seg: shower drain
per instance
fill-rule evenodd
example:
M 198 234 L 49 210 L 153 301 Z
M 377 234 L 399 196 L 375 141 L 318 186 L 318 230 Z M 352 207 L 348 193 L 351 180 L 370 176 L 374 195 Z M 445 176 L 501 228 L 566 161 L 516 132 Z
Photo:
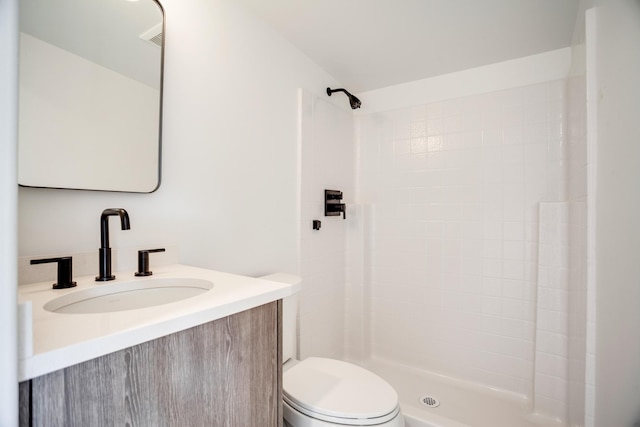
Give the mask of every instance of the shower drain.
M 428 407 L 433 408 L 438 407 L 440 404 L 439 400 L 435 398 L 432 396 L 427 395 L 425 396 L 420 397 L 420 402 L 424 405 Z

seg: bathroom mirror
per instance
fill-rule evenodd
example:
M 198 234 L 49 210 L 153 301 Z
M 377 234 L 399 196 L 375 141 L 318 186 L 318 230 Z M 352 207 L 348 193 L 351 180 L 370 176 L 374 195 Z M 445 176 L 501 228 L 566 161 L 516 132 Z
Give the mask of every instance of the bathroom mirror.
M 20 42 L 18 180 L 20 186 L 148 193 L 157 190 L 160 181 L 162 90 L 164 31 L 164 13 L 160 4 L 154 0 L 20 0 Z

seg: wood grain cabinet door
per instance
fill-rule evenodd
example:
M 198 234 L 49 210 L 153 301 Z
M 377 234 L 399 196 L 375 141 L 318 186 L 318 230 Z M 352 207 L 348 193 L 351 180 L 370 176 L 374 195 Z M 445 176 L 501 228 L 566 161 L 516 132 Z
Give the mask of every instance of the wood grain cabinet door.
M 282 427 L 281 350 L 281 305 L 278 301 L 110 354 L 39 377 L 20 384 L 21 426 L 73 427 L 108 426 L 147 427 L 173 426 L 188 427 Z

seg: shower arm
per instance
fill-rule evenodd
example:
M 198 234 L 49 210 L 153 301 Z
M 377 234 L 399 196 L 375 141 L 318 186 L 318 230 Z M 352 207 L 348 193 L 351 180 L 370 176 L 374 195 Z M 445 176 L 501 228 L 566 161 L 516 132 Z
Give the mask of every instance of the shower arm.
M 330 96 L 335 92 L 344 92 L 348 98 L 351 108 L 355 110 L 356 109 L 361 107 L 361 101 L 356 97 L 343 88 L 333 89 L 327 87 L 326 91 L 328 96 Z
M 331 96 L 333 93 L 338 92 L 344 92 L 348 96 L 352 96 L 346 89 L 342 88 L 335 89 L 327 88 L 327 92 L 328 96 Z

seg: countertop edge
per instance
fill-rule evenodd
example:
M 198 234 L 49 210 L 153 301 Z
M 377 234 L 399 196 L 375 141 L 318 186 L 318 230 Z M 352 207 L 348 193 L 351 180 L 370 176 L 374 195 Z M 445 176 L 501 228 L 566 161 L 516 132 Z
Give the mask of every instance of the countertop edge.
M 300 285 L 294 285 L 271 282 L 268 286 L 248 297 L 197 310 L 191 313 L 178 315 L 174 317 L 161 319 L 156 322 L 150 322 L 80 342 L 32 355 L 19 360 L 18 377 L 19 382 L 25 381 L 114 352 L 213 321 L 293 295 L 300 289 Z

